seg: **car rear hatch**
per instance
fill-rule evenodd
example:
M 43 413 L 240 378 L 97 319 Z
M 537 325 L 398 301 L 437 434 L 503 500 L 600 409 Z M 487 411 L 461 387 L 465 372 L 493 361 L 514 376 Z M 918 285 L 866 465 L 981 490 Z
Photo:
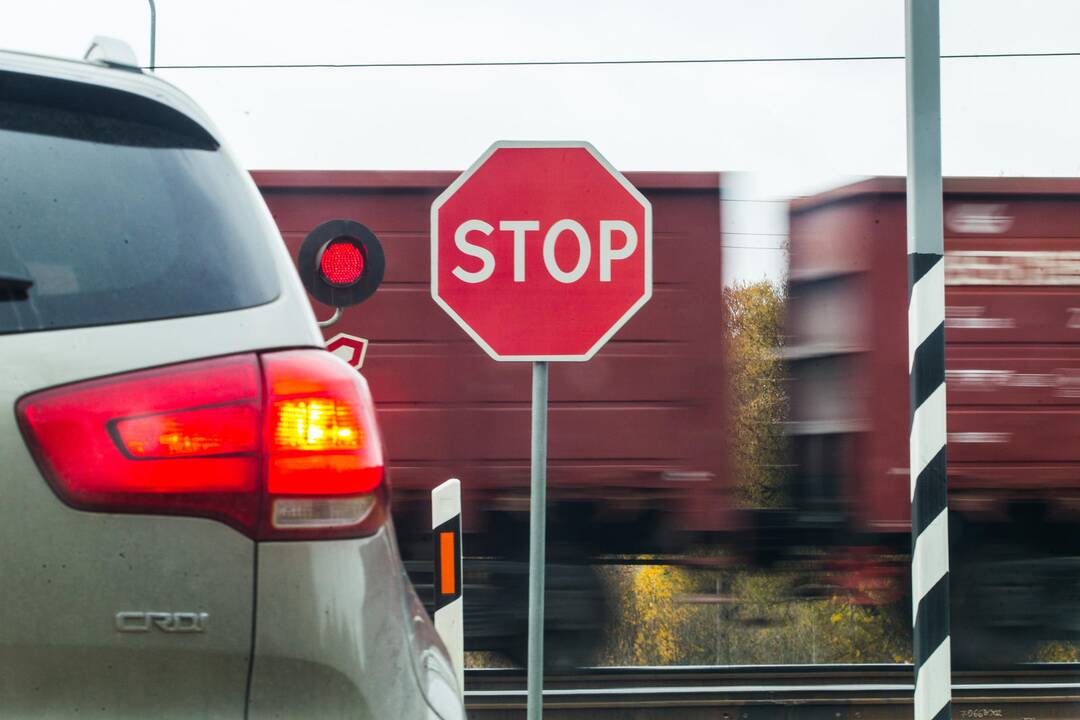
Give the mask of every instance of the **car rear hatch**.
M 0 459 L 0 618 L 0 715 L 7 717 L 243 717 L 253 642 L 256 544 L 236 513 L 247 486 L 222 491 L 261 463 L 258 437 L 230 436 L 231 447 L 210 447 L 199 433 L 184 433 L 195 407 L 231 405 L 223 417 L 241 417 L 263 399 L 258 350 L 321 344 L 301 288 L 267 211 L 250 181 L 169 86 L 136 74 L 0 56 L 0 301 Z M 178 423 L 176 432 L 161 431 L 166 421 Z

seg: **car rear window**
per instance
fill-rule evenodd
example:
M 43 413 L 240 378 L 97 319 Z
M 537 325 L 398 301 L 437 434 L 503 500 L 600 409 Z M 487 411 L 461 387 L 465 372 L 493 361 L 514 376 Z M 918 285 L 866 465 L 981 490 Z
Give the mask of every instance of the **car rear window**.
M 33 96 L 0 100 L 0 334 L 110 324 L 212 313 L 254 306 L 274 299 L 280 292 L 270 250 L 278 239 L 269 234 L 242 173 L 205 130 L 177 112 L 143 98 L 106 91 L 82 99 L 80 108 L 33 102 Z

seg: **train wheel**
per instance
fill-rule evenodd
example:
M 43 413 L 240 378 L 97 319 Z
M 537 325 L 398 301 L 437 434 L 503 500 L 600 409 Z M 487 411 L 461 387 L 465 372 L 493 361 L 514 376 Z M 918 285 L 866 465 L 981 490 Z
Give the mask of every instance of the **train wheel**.
M 597 568 L 589 565 L 569 564 L 556 564 L 547 566 L 545 582 L 545 616 L 544 663 L 546 672 L 564 672 L 593 664 L 597 652 L 605 639 L 610 613 L 610 604 Z M 515 635 L 506 653 L 513 662 L 524 667 L 527 663 L 527 635 L 528 625 L 527 602 L 527 574 L 521 576 L 513 592 L 526 600 Z
M 1029 660 L 1036 643 L 1043 634 L 1044 611 L 1039 598 L 1045 587 L 1037 576 L 1038 561 L 1034 558 L 1015 559 L 993 556 L 976 560 L 969 555 L 954 566 L 950 574 L 951 616 L 951 629 L 953 664 L 957 669 L 986 669 L 1003 668 Z

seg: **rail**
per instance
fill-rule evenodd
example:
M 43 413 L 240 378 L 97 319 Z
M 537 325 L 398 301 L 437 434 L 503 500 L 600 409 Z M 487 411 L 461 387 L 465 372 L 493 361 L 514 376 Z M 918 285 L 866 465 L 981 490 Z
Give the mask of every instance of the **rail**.
M 660 718 L 738 720 L 889 720 L 912 716 L 912 666 L 911 665 L 815 665 L 589 668 L 544 679 L 545 718 Z M 1080 717 L 1080 664 L 1033 664 L 1006 670 L 954 672 L 953 676 L 954 718 L 992 718 L 1044 720 Z M 523 717 L 525 705 L 525 676 L 523 670 L 467 670 L 466 675 L 466 702 L 471 718 L 497 719 Z

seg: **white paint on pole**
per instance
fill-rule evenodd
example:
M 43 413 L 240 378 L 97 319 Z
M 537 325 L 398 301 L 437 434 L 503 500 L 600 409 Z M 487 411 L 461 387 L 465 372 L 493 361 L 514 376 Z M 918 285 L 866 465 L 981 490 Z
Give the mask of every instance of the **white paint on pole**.
M 460 481 L 453 477 L 432 490 L 432 522 L 434 557 L 434 576 L 433 585 L 435 597 L 434 625 L 448 651 L 456 673 L 460 694 L 464 697 L 463 595 L 462 591 L 461 508 Z
M 930 465 L 934 463 L 945 444 L 946 434 L 946 390 L 943 382 L 912 411 L 910 435 L 911 440 L 909 450 L 910 483 L 909 488 L 911 501 L 915 501 L 919 485 L 919 478 Z
M 938 262 L 927 272 L 920 282 L 912 286 L 908 312 L 909 344 L 908 365 L 910 374 L 914 364 L 915 350 L 926 341 L 933 332 L 945 322 L 945 305 L 939 294 L 938 288 L 945 288 L 945 262 Z
M 912 617 L 917 617 L 919 601 L 928 594 L 933 587 L 949 572 L 948 554 L 940 551 L 942 547 L 948 547 L 948 535 L 947 514 L 941 512 L 915 540 L 912 555 L 912 596 L 913 600 Z

